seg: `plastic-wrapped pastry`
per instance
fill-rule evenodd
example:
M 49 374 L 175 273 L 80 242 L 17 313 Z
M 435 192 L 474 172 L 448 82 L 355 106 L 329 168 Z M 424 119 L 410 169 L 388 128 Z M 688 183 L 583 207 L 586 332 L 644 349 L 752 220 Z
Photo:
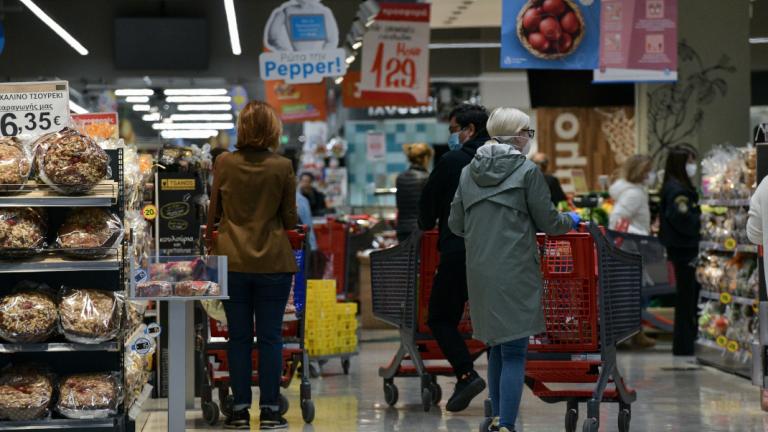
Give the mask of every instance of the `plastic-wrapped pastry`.
M 42 136 L 35 143 L 37 173 L 42 180 L 54 189 L 65 194 L 80 194 L 89 192 L 93 187 L 110 174 L 109 169 L 109 158 L 105 151 L 90 138 L 70 128 L 65 128 L 60 131 Z
M 53 394 L 53 383 L 50 375 L 30 366 L 19 366 L 4 369 L 0 374 L 0 418 L 15 421 L 21 421 L 38 419 L 47 417 Z
M 17 138 L 0 136 L 0 192 L 8 192 L 21 190 L 29 177 L 31 170 L 32 162 L 32 158 L 28 148 L 21 143 Z
M 105 342 L 113 339 L 118 335 L 121 328 L 121 323 L 123 307 L 123 298 L 114 292 L 91 289 L 73 289 L 69 290 L 65 288 L 61 299 L 59 311 L 61 332 L 70 341 L 79 343 L 92 344 Z
M 52 295 L 45 290 L 45 285 L 26 288 L 20 288 L 16 292 L 0 297 L 0 338 L 13 343 L 33 343 L 45 341 L 55 332 L 58 319 L 58 313 L 57 306 Z
M 158 297 L 166 297 L 171 296 L 173 291 L 171 283 L 163 281 L 150 281 L 136 284 L 136 297 L 145 297 L 149 298 Z
M 0 208 L 0 256 L 10 258 L 21 258 L 33 256 L 41 251 L 46 245 L 46 239 L 47 227 L 41 210 L 30 208 L 8 208 Z
M 195 296 L 218 295 L 220 294 L 219 286 L 215 282 L 203 281 L 185 281 L 176 283 L 174 289 L 174 294 L 177 296 Z
M 120 219 L 114 214 L 104 209 L 98 208 L 78 208 L 71 211 L 58 231 L 57 246 L 66 250 L 66 254 L 84 258 L 99 258 L 110 254 L 111 248 L 122 238 L 123 228 Z
M 67 376 L 60 384 L 59 395 L 56 410 L 65 417 L 77 419 L 88 419 L 105 418 L 117 414 L 117 409 L 120 403 L 120 397 L 121 389 L 117 375 L 112 373 L 92 373 L 90 374 L 80 374 Z

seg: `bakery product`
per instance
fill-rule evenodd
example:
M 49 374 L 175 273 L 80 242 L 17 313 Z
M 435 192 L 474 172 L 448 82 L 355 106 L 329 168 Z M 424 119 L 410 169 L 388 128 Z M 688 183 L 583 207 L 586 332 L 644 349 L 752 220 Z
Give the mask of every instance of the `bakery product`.
M 71 375 L 65 378 L 60 384 L 59 397 L 56 409 L 61 415 L 70 418 L 105 418 L 116 414 L 119 403 L 119 390 L 118 381 L 113 373 L 91 373 Z
M 31 208 L 0 208 L 0 256 L 11 257 L 25 257 L 34 255 L 45 246 L 47 230 L 47 226 L 41 211 Z
M 212 282 L 206 281 L 185 281 L 176 283 L 174 289 L 174 294 L 177 296 L 196 296 L 217 295 L 215 294 L 211 294 L 211 291 L 218 291 L 218 285 Z
M 32 367 L 21 366 L 19 367 L 10 367 L 0 372 L 0 418 L 15 421 L 33 420 L 46 417 L 53 395 L 53 384 L 50 376 Z
M 58 231 L 57 245 L 63 249 L 67 249 L 65 253 L 79 257 L 88 257 L 93 258 L 106 256 L 111 252 L 108 248 L 112 247 L 119 238 L 123 230 L 122 224 L 119 218 L 107 210 L 99 208 L 78 208 L 71 211 Z
M 136 285 L 136 297 L 166 297 L 171 296 L 173 291 L 171 283 L 163 281 L 151 281 L 147 282 L 143 282 Z
M 44 135 L 35 142 L 35 160 L 38 174 L 44 182 L 59 192 L 67 194 L 75 194 L 86 193 L 108 175 L 109 169 L 109 159 L 105 151 L 95 142 L 90 138 L 81 134 L 73 129 L 65 128 L 58 132 Z
M 62 296 L 59 309 L 61 331 L 68 340 L 78 343 L 92 344 L 105 342 L 114 339 L 120 331 L 123 306 L 123 301 L 113 292 L 90 289 L 74 289 L 68 291 Z
M 0 338 L 13 343 L 32 343 L 45 341 L 54 333 L 58 319 L 58 313 L 56 304 L 52 296 L 43 291 L 21 291 L 0 297 Z
M 28 150 L 16 137 L 4 137 L 0 136 L 0 192 L 18 191 L 22 189 L 30 174 L 31 168 L 31 158 Z

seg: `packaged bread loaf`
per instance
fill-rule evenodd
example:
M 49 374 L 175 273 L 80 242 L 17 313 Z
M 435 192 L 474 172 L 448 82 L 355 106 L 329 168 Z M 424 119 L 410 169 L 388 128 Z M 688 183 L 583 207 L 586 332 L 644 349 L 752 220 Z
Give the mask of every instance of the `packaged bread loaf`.
M 92 373 L 71 375 L 63 379 L 60 383 L 58 401 L 55 410 L 64 417 L 76 419 L 90 419 L 105 418 L 117 414 L 117 409 L 120 403 L 120 386 L 116 373 Z
M 70 128 L 65 128 L 60 131 L 44 135 L 35 142 L 35 162 L 37 173 L 41 180 L 58 192 L 65 194 L 80 194 L 89 192 L 93 187 L 110 174 L 109 169 L 109 158 L 105 151 L 92 139 Z
M 47 226 L 42 210 L 25 207 L 8 207 L 0 209 L 0 257 L 11 258 L 23 258 L 32 256 L 40 252 L 46 245 Z
M 61 297 L 59 310 L 60 320 L 60 331 L 68 340 L 78 343 L 91 344 L 102 343 L 113 339 L 120 333 L 122 314 L 124 307 L 122 297 L 113 292 L 91 289 L 69 289 L 65 288 Z
M 0 372 L 0 419 L 19 421 L 31 420 L 45 418 L 48 414 L 49 409 L 53 396 L 53 385 L 52 378 L 45 370 L 32 366 L 16 366 L 6 368 Z
M 217 295 L 220 291 L 217 283 L 206 281 L 186 281 L 182 282 L 177 282 L 174 287 L 174 294 L 177 296 L 198 296 Z
M 65 254 L 80 258 L 100 258 L 115 252 L 112 248 L 121 240 L 123 233 L 123 227 L 119 218 L 108 210 L 100 208 L 76 208 L 69 213 L 58 231 L 57 246 L 64 250 Z
M 13 292 L 0 297 L 0 338 L 13 343 L 32 343 L 43 342 L 55 333 L 58 316 L 57 306 L 53 296 L 45 285 L 23 282 Z
M 166 297 L 171 296 L 173 292 L 173 288 L 171 283 L 163 281 L 150 281 L 136 284 L 136 297 L 143 297 L 147 298 L 160 297 Z
M 27 146 L 23 145 L 21 141 L 14 137 L 6 137 L 0 136 L 0 192 L 8 192 L 21 190 L 26 182 L 31 172 L 32 160 L 31 154 Z

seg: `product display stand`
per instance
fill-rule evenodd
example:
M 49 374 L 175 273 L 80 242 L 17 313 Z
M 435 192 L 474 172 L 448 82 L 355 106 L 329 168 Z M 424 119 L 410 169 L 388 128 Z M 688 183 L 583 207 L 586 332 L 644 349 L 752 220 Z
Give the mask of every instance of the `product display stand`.
M 180 432 L 185 430 L 186 422 L 186 399 L 187 371 L 186 352 L 188 348 L 186 337 L 187 310 L 185 301 L 168 301 L 168 324 L 169 362 L 168 409 L 168 432 Z

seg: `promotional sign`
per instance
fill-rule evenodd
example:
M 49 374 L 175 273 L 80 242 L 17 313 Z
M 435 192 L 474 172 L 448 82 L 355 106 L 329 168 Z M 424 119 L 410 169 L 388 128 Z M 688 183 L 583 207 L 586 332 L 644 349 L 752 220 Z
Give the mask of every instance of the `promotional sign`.
M 380 161 L 385 159 L 386 155 L 386 138 L 384 132 L 368 132 L 366 139 L 366 156 L 369 161 Z
M 196 176 L 192 174 L 180 173 L 170 173 L 162 172 L 158 174 L 159 186 L 158 202 L 159 206 L 159 239 L 160 255 L 173 256 L 192 255 L 198 252 L 198 241 L 200 234 L 200 229 L 194 199 L 198 186 Z
M 346 73 L 345 50 L 338 48 L 339 36 L 337 24 L 332 11 L 319 0 L 288 0 L 273 11 L 265 27 L 264 36 L 264 45 L 268 52 L 262 53 L 259 59 L 261 79 L 265 81 L 280 80 L 290 83 L 318 83 L 326 77 L 342 76 Z
M 288 84 L 282 81 L 269 81 L 264 83 L 265 87 L 266 100 L 278 113 L 283 123 L 293 123 L 316 120 L 325 120 L 327 116 L 327 92 L 325 83 L 313 84 Z
M 625 81 L 635 81 L 634 76 L 639 80 L 675 80 L 677 67 L 677 0 L 649 0 L 638 2 L 631 0 L 602 0 L 602 9 L 599 70 L 595 74 L 596 81 L 615 81 L 621 79 Z
M 24 134 L 38 135 L 59 130 L 69 123 L 69 96 L 68 81 L 52 81 L 50 82 L 21 82 L 0 84 L 0 136 L 14 136 Z
M 597 68 L 599 57 L 599 42 L 600 0 L 511 0 L 502 0 L 501 67 L 507 69 L 581 69 L 592 70 Z
M 80 132 L 98 141 L 111 139 L 115 141 L 119 139 L 118 116 L 117 112 L 111 112 L 107 113 L 98 113 L 74 114 L 71 116 L 74 125 Z
M 363 91 L 360 86 L 361 74 L 359 71 L 348 71 L 342 84 L 342 102 L 344 107 L 349 108 L 369 108 L 378 107 L 391 109 L 423 112 L 428 110 L 433 117 L 434 113 L 433 101 L 431 97 L 425 102 L 415 102 L 414 97 L 408 93 L 399 93 L 377 92 Z
M 362 76 L 359 88 L 363 92 L 362 97 L 368 100 L 387 100 L 386 105 L 393 105 L 391 95 L 400 95 L 397 103 L 408 106 L 428 103 L 429 87 L 430 3 L 381 3 L 376 20 L 367 30 L 363 38 L 362 63 L 361 68 Z

